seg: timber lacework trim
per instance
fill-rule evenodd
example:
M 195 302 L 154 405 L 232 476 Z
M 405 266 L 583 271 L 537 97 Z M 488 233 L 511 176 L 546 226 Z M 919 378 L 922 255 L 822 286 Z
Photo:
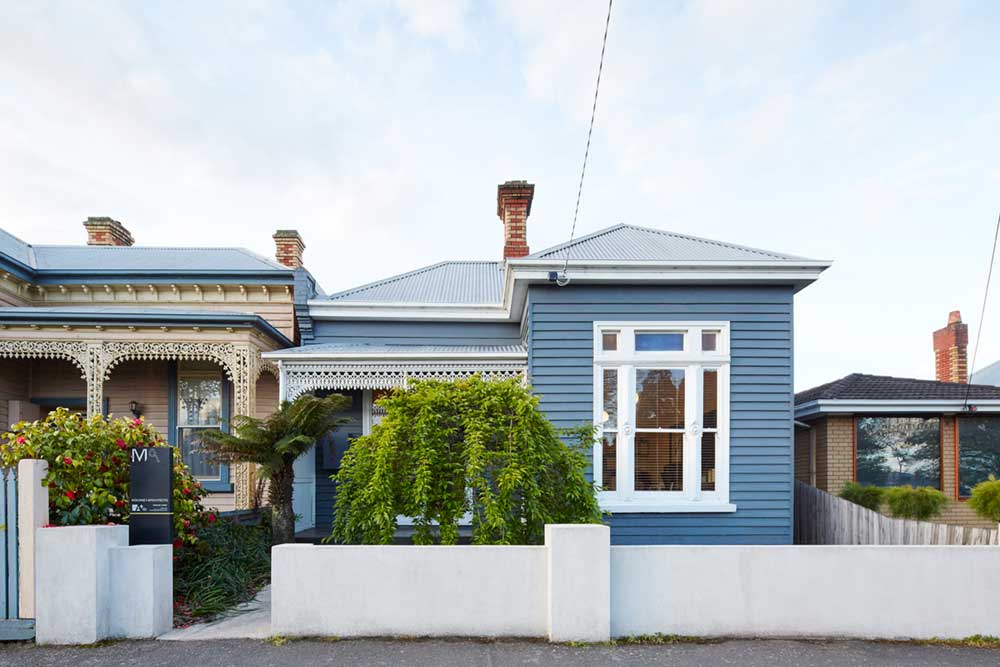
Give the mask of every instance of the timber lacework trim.
M 103 402 L 103 386 L 116 366 L 128 360 L 199 360 L 217 362 L 233 385 L 233 406 L 235 414 L 254 415 L 256 382 L 264 370 L 278 377 L 277 365 L 262 359 L 260 350 L 248 344 L 195 342 L 104 341 L 100 342 L 27 340 L 0 340 L 0 357 L 17 358 L 54 358 L 67 360 L 79 368 L 86 383 L 87 415 L 93 416 L 101 413 Z M 233 472 L 236 508 L 249 508 L 251 473 L 248 465 L 234 465 Z
M 412 380 L 436 379 L 450 381 L 478 374 L 490 381 L 515 378 L 526 381 L 525 365 L 521 363 L 506 363 L 484 362 L 479 364 L 422 363 L 409 365 L 397 364 L 322 364 L 286 364 L 283 368 L 285 379 L 285 399 L 293 400 L 305 392 L 323 389 L 344 389 L 351 390 L 404 388 Z

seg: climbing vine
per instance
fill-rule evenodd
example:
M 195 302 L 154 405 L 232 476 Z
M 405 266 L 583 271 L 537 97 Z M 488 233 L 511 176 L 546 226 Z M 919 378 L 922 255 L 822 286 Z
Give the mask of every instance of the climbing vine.
M 456 544 L 462 521 L 470 523 L 473 544 L 541 544 L 546 523 L 594 523 L 601 519 L 594 486 L 585 476 L 594 432 L 589 424 L 568 430 L 557 430 L 539 410 L 537 398 L 517 380 L 490 382 L 474 377 L 453 382 L 422 381 L 408 390 L 399 389 L 378 401 L 386 414 L 370 435 L 356 439 L 345 455 L 340 472 L 332 477 L 337 487 L 332 542 L 384 544 L 393 541 L 399 516 L 412 517 L 416 544 Z

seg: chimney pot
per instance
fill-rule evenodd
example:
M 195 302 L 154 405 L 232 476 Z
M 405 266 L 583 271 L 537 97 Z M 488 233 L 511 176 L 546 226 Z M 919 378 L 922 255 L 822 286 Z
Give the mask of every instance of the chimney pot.
M 933 339 L 936 377 L 938 381 L 958 383 L 968 383 L 968 363 L 967 358 L 968 336 L 968 325 L 962 322 L 960 311 L 956 310 L 949 313 L 947 326 L 934 332 Z
M 497 192 L 497 214 L 504 227 L 504 246 L 503 255 L 504 259 L 515 258 L 527 256 L 530 252 L 527 242 L 527 219 L 530 215 L 534 192 L 534 185 L 522 180 L 511 180 L 499 185 Z
M 276 247 L 276 258 L 279 263 L 294 269 L 303 266 L 303 254 L 305 246 L 301 236 L 297 230 L 279 230 L 274 233 L 273 237 Z
M 88 237 L 87 244 L 91 246 L 121 246 L 126 247 L 134 245 L 134 240 L 131 234 L 120 222 L 109 217 L 88 217 L 83 224 L 87 231 Z

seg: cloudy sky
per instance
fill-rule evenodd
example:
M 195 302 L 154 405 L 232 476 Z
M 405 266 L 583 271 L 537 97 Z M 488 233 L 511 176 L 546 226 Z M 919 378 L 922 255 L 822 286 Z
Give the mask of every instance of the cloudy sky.
M 0 30 L 0 226 L 32 243 L 81 243 L 86 215 L 109 215 L 125 223 L 141 245 L 241 245 L 270 256 L 274 228 L 298 228 L 307 242 L 306 262 L 328 292 L 445 259 L 498 259 L 503 241 L 494 206 L 497 182 L 521 177 L 537 184 L 528 240 L 535 250 L 568 238 L 607 3 L 399 0 L 335 2 L 77 2 L 5 2 Z M 819 282 L 797 295 L 795 383 L 799 390 L 855 371 L 932 378 L 931 331 L 945 323 L 949 309 L 960 309 L 975 334 L 995 220 L 1000 208 L 1000 48 L 1000 4 L 992 2 L 684 2 L 617 0 L 614 10 L 591 158 L 579 222 L 580 234 L 625 222 L 836 261 Z M 979 366 L 1000 358 L 1000 285 L 984 322 Z

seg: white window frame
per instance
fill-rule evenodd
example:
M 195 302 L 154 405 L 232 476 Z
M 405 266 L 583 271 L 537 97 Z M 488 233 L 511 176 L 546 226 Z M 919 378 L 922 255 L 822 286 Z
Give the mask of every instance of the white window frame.
M 596 321 L 593 328 L 594 361 L 593 368 L 593 420 L 598 429 L 593 449 L 593 473 L 595 486 L 602 484 L 602 465 L 604 393 L 604 369 L 616 368 L 618 372 L 618 423 L 607 430 L 617 431 L 616 450 L 616 491 L 598 491 L 598 498 L 602 509 L 614 513 L 651 513 L 734 512 L 738 508 L 729 502 L 730 340 L 730 323 L 725 321 Z M 635 398 L 636 369 L 683 369 L 685 373 L 685 427 L 683 435 L 683 491 L 635 491 L 634 486 Z M 718 370 L 718 418 L 715 459 L 716 475 L 714 491 L 702 491 L 701 486 L 701 438 L 703 431 L 703 370 Z M 684 333 L 683 351 L 635 351 L 635 332 Z M 617 351 L 602 351 L 602 333 L 618 331 Z M 702 348 L 702 332 L 717 332 L 716 351 L 703 351 Z

